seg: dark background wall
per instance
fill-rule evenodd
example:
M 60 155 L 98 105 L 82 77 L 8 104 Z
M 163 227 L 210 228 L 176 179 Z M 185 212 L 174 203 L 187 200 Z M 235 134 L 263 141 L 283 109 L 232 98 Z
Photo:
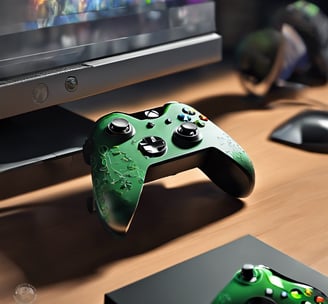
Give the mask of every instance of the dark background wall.
M 274 13 L 280 8 L 284 7 L 289 4 L 296 1 L 283 0 L 216 0 L 217 27 L 218 31 L 223 37 L 223 42 L 224 52 L 229 54 L 233 51 L 240 40 L 246 35 L 251 32 L 269 25 Z M 328 15 L 328 0 L 314 0 L 309 2 L 311 2 L 319 6 L 324 13 Z

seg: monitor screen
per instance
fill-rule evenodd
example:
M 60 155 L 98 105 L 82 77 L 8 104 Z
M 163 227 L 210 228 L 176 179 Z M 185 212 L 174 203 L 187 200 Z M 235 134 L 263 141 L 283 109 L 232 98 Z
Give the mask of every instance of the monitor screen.
M 75 100 L 134 83 L 166 74 L 220 60 L 221 52 L 220 36 L 215 33 L 215 2 L 208 0 L 0 0 L 0 93 L 2 97 L 0 101 L 0 119 L 53 105 Z M 134 72 L 138 67 L 138 73 Z

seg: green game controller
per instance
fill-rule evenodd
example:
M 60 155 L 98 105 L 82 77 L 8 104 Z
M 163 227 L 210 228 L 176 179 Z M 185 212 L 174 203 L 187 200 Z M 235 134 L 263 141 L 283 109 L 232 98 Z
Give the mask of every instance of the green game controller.
M 161 107 L 132 114 L 116 112 L 103 116 L 97 121 L 91 134 L 85 143 L 83 150 L 86 162 L 91 165 L 91 171 L 95 206 L 100 218 L 110 230 L 120 233 L 127 233 L 139 202 L 144 183 L 197 167 L 203 171 L 215 184 L 231 195 L 241 197 L 248 195 L 253 190 L 255 177 L 253 165 L 244 150 L 228 135 L 206 117 L 190 106 L 176 102 L 170 102 Z
M 328 303 L 328 299 L 326 295 L 317 289 L 313 287 L 293 280 L 265 266 L 261 265 L 255 266 L 251 264 L 245 264 L 234 276 L 228 285 L 217 295 L 212 304 L 309 304 Z

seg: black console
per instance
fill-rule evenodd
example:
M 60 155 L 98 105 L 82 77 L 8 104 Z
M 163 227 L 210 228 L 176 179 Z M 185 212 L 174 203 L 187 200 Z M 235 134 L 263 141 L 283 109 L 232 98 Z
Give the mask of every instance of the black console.
M 0 120 L 0 136 L 1 140 L 0 159 L 0 185 L 7 185 L 1 189 L 0 200 L 15 195 L 20 194 L 48 186 L 83 175 L 89 174 L 89 168 L 84 163 L 81 151 L 84 141 L 94 124 L 93 121 L 65 109 L 59 106 L 55 106 L 37 111 Z
M 109 293 L 105 294 L 105 304 L 133 304 L 137 303 L 150 304 L 183 304 L 181 303 L 196 304 L 203 303 L 209 304 L 213 302 L 218 292 L 224 288 L 229 282 L 235 273 L 243 265 L 247 263 L 256 265 L 261 264 L 269 266 L 295 280 L 301 282 L 305 282 L 319 289 L 323 292 L 327 294 L 328 290 L 328 278 L 292 258 L 249 235 L 248 235 L 228 244 L 191 259 L 127 286 Z

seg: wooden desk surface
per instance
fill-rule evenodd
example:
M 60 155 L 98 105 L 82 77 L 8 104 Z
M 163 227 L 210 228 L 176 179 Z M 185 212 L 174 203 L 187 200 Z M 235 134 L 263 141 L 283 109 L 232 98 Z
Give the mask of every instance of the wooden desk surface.
M 302 90 L 296 98 L 287 97 L 282 95 L 268 98 L 264 104 L 247 99 L 235 72 L 219 64 L 129 87 L 68 106 L 76 111 L 93 119 L 111 111 L 118 110 L 130 113 L 160 105 L 170 100 L 176 100 L 192 105 L 210 118 L 242 145 L 253 161 L 256 172 L 256 186 L 250 197 L 241 200 L 230 197 L 214 186 L 200 170 L 194 169 L 147 184 L 143 191 L 141 203 L 128 235 L 123 238 L 115 237 L 104 230 L 95 214 L 89 215 L 86 206 L 86 200 L 91 194 L 91 183 L 89 175 L 64 183 L 1 201 L 0 219 L 0 303 L 13 303 L 12 296 L 15 286 L 23 282 L 29 282 L 38 289 L 38 303 L 59 304 L 65 303 L 102 304 L 105 293 L 123 286 L 231 241 L 246 234 L 250 234 L 328 276 L 328 231 L 327 227 L 328 205 L 328 156 L 299 150 L 269 141 L 268 136 L 275 127 L 301 110 L 309 108 L 322 108 L 327 98 L 328 89 L 324 87 Z M 26 177 L 17 181 L 17 187 Z

